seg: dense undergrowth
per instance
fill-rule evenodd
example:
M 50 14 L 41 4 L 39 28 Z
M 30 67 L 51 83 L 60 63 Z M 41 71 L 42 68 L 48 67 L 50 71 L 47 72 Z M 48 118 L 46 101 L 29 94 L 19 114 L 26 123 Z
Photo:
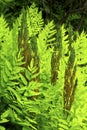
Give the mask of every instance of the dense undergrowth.
M 75 33 L 70 25 L 66 28 L 64 25 L 60 26 L 56 30 L 53 20 L 46 25 L 45 26 L 43 21 L 41 12 L 38 11 L 34 4 L 29 8 L 23 9 L 20 16 L 13 25 L 13 29 L 10 30 L 2 15 L 0 18 L 0 130 L 79 130 L 87 130 L 87 86 L 86 88 L 87 72 L 86 61 L 87 55 L 86 51 L 87 45 L 87 35 L 84 31 L 79 35 L 76 31 Z

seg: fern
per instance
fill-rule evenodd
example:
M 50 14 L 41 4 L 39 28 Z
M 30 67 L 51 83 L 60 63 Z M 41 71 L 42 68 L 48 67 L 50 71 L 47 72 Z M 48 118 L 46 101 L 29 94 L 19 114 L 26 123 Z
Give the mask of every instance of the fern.
M 1 63 L 0 67 L 1 73 L 0 78 L 1 83 L 0 84 L 0 102 L 1 100 L 0 104 L 3 104 L 0 110 L 1 117 L 0 122 L 1 120 L 1 124 L 10 122 L 14 124 L 14 123 L 18 122 L 17 124 L 21 126 L 27 126 L 28 128 L 31 127 L 34 129 L 37 129 L 31 124 L 33 123 L 36 124 L 34 120 L 29 117 L 28 118 L 27 112 L 29 111 L 28 109 L 25 115 L 23 112 L 24 111 L 25 111 L 27 107 L 25 103 L 24 107 L 22 106 L 24 101 L 28 100 L 25 93 L 25 97 L 27 98 L 21 99 L 22 95 L 24 92 L 22 94 L 16 91 L 21 91 L 18 89 L 19 85 L 28 85 L 24 82 L 26 81 L 27 82 L 23 76 L 22 77 L 21 73 L 24 72 L 24 68 L 21 66 L 25 63 L 23 62 L 22 61 L 23 57 L 21 57 L 20 52 L 20 50 L 18 53 L 18 48 L 17 35 L 13 35 L 15 30 L 17 30 L 17 29 L 14 24 L 14 27 L 12 31 L 10 31 L 6 30 L 8 34 L 9 31 L 10 36 L 9 34 L 8 40 L 6 36 L 5 40 L 6 40 L 4 44 L 1 48 L 1 55 L 0 59 Z M 29 96 L 33 96 L 36 94 L 32 91 L 31 95 Z M 27 116 L 25 119 L 24 116 L 27 115 Z M 15 38 L 15 42 L 14 44 L 14 40 Z M 14 51 L 14 47 L 15 45 L 15 49 Z M 5 29 L 1 30 L 4 31 L 4 30 Z M 4 108 L 5 109 L 5 113 L 4 110 Z M 3 18 L 2 20 L 4 21 Z M 23 122 L 24 119 L 24 124 Z M 28 123 L 29 122 L 30 122 L 32 123 Z M 4 101 L 4 105 L 3 103 Z M 30 107 L 30 104 L 29 105 Z M 6 110 L 5 108 L 6 107 Z M 33 110 L 32 111 L 33 113 Z
M 43 78 L 41 75 L 41 79 L 46 80 L 44 81 L 49 80 L 50 80 L 50 78 L 51 72 L 50 74 L 51 68 L 51 60 L 53 48 L 49 48 L 47 51 L 47 48 L 51 45 L 52 47 L 52 42 L 56 41 L 55 40 L 55 37 L 54 36 L 56 32 L 55 27 L 53 23 L 53 21 L 51 21 L 51 22 L 47 24 L 43 30 L 41 31 L 37 40 L 38 52 L 38 53 L 40 57 L 40 74 L 42 75 L 44 73 L 43 77 L 44 76 Z M 46 79 L 46 76 L 49 75 L 49 79 Z M 47 74 L 46 72 L 47 70 Z
M 86 68 L 87 70 L 86 63 L 86 53 L 85 49 L 87 46 L 86 44 L 87 40 L 87 36 L 83 31 L 80 35 L 74 33 L 72 28 L 65 29 L 63 24 L 59 29 L 57 34 L 53 21 L 49 22 L 45 27 L 43 21 L 41 13 L 36 7 L 34 3 L 30 8 L 23 9 L 21 15 L 14 24 L 12 30 L 9 29 L 5 21 L 1 15 L 0 20 L 0 28 L 1 26 L 0 35 L 0 73 L 0 107 L 0 129 L 6 130 L 4 129 L 30 130 L 28 129 L 35 130 L 73 130 L 82 129 L 87 130 L 87 112 L 86 88 L 84 85 L 87 79 Z M 74 41 L 74 35 L 76 35 L 76 39 Z M 67 100 L 67 103 L 63 102 Z M 78 83 L 76 84 L 77 79 Z
M 39 10 L 38 9 L 34 3 L 33 3 L 29 9 L 28 7 L 27 14 L 28 12 L 27 18 L 29 31 L 29 35 L 30 37 L 35 36 L 43 29 L 43 25 L 44 23 L 42 17 L 42 13 L 37 11 Z
M 39 74 L 35 72 L 37 71 L 37 67 L 34 66 L 33 58 L 31 61 L 29 66 L 25 69 L 22 65 L 26 63 L 23 60 L 24 57 L 21 54 L 21 49 L 18 48 L 18 40 L 17 42 L 18 36 L 18 28 L 19 24 L 17 21 L 14 25 L 14 26 L 13 30 L 9 31 L 9 39 L 10 40 L 6 41 L 6 45 L 2 46 L 1 51 L 1 73 L 1 88 L 0 86 L 1 92 L 1 104 L 3 104 L 3 105 L 0 111 L 1 117 L 1 124 L 6 123 L 4 124 L 8 124 L 12 123 L 13 125 L 16 124 L 15 129 L 17 125 L 22 127 L 24 129 L 29 129 L 29 128 L 33 129 L 37 129 L 37 123 L 35 120 L 36 115 L 40 114 L 40 110 L 39 112 L 38 107 L 39 102 L 36 102 L 36 97 L 40 95 L 42 89 L 41 88 L 42 84 L 40 83 L 34 82 L 31 80 L 33 79 Z M 25 72 L 25 76 L 24 76 L 21 74 Z M 16 35 L 14 35 L 15 31 L 17 32 Z M 48 32 L 49 34 L 49 30 L 50 30 L 49 28 Z M 10 53 L 5 53 L 8 52 Z M 15 39 L 15 43 L 14 41 Z M 14 49 L 15 47 L 15 51 Z M 10 52 L 9 50 L 10 48 Z M 32 51 L 34 51 L 33 49 Z M 31 81 L 33 82 L 29 82 Z M 3 103 L 4 101 L 4 105 Z M 5 108 L 6 106 L 6 110 Z M 9 128 L 9 125 L 8 126 Z

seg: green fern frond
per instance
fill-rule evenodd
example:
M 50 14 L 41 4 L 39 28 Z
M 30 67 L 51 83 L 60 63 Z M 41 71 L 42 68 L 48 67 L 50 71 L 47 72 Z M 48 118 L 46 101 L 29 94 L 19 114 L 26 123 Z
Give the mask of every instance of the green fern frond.
M 87 56 L 86 58 L 87 54 L 86 52 L 87 44 L 87 34 L 86 36 L 85 32 L 82 32 L 77 38 L 76 42 L 74 42 L 73 46 L 75 50 L 76 54 L 76 61 L 78 65 L 83 64 L 85 64 L 87 60 Z
M 2 130 L 6 130 L 5 127 L 4 127 L 0 125 L 0 129 Z
M 44 74 L 43 80 L 44 78 L 46 81 L 46 77 L 45 77 L 47 74 L 48 72 L 49 78 L 51 74 L 51 72 L 50 74 L 51 66 L 51 59 L 52 55 L 53 47 L 52 47 L 48 49 L 46 49 L 50 46 L 52 46 L 52 44 L 55 40 L 55 36 L 56 32 L 55 26 L 54 25 L 52 20 L 51 22 L 46 25 L 40 33 L 37 40 L 38 52 L 40 59 L 40 70 L 41 76 L 43 72 Z M 50 78 L 48 79 L 50 80 Z M 46 72 L 47 70 L 47 73 Z
M 31 37 L 36 35 L 43 29 L 43 25 L 44 23 L 42 17 L 42 13 L 38 11 L 38 9 L 34 3 L 33 3 L 30 8 L 28 8 L 27 12 L 28 16 L 27 14 L 27 20 L 29 32 L 29 36 Z

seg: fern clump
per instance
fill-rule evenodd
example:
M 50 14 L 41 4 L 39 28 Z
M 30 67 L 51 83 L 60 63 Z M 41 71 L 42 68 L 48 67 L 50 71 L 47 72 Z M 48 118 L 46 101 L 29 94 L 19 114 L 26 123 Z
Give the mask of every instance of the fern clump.
M 35 130 L 73 130 L 82 129 L 87 130 L 87 117 L 86 102 L 87 104 L 86 95 L 86 79 L 87 81 L 86 71 L 87 67 L 86 58 L 87 38 L 86 34 L 83 32 L 80 34 L 74 32 L 71 26 L 66 29 L 64 25 L 60 26 L 58 30 L 56 29 L 53 21 L 49 22 L 48 24 L 44 25 L 44 20 L 43 22 L 41 11 L 40 13 L 34 3 L 33 5 L 26 9 L 24 7 L 21 14 L 13 25 L 13 27 L 10 31 L 2 15 L 0 18 L 0 28 L 1 26 L 0 35 L 0 107 L 0 129 L 5 130 L 30 130 L 28 129 Z
M 41 13 L 39 14 L 38 14 L 37 9 L 33 4 L 26 12 L 23 8 L 23 10 L 21 15 L 19 19 L 18 18 L 15 24 L 14 22 L 13 29 L 9 30 L 5 21 L 1 16 L 2 21 L 1 25 L 3 28 L 1 32 L 3 36 L 0 37 L 2 38 L 0 41 L 1 46 L 0 50 L 1 54 L 0 61 L 0 69 L 1 71 L 0 76 L 1 80 L 0 85 L 0 103 L 2 107 L 1 106 L 0 112 L 1 116 L 0 119 L 1 127 L 4 129 L 11 129 L 12 126 L 14 126 L 14 129 L 38 129 L 39 125 L 37 124 L 38 122 L 38 116 L 41 116 L 42 112 L 44 114 L 45 107 L 43 110 L 39 110 L 39 105 L 40 107 L 43 103 L 42 98 L 43 100 L 44 93 L 46 90 L 43 89 L 47 89 L 48 87 L 39 82 L 36 81 L 38 81 L 36 77 L 41 74 L 41 71 L 45 70 L 41 67 L 40 71 L 38 69 L 36 55 L 38 58 L 38 53 L 39 55 L 40 53 L 38 61 L 40 58 L 40 67 L 41 65 L 43 60 L 44 59 L 41 59 L 43 54 L 39 51 L 40 46 L 40 42 L 36 42 L 39 40 L 37 39 L 41 39 L 41 35 L 46 39 L 44 44 L 44 38 L 42 41 L 42 45 L 46 47 L 45 48 L 44 52 L 46 52 L 46 54 L 48 53 L 47 61 L 45 59 L 45 65 L 48 60 L 50 66 L 50 62 L 51 58 L 51 56 L 49 61 L 48 59 L 49 59 L 50 51 L 48 52 L 46 43 L 47 43 L 51 42 L 50 38 L 55 34 L 55 29 L 54 32 L 52 31 L 54 28 L 53 22 L 52 22 L 46 26 L 46 28 L 43 27 L 43 21 L 41 17 Z M 4 38 L 5 37 L 5 41 L 2 45 L 2 41 Z M 47 112 L 48 110 L 49 105 L 47 102 Z M 36 14 L 33 14 L 33 10 L 37 12 Z M 29 57 L 30 59 L 31 60 L 26 60 L 26 55 L 28 59 Z M 6 26 L 2 26 L 2 23 L 6 24 L 4 25 Z M 38 22 L 41 23 L 39 27 Z M 25 46 L 26 44 L 27 48 L 25 50 Z M 30 16 L 28 12 L 28 10 L 30 12 Z M 44 35 L 46 31 L 47 35 Z M 52 39 L 53 42 L 56 39 Z M 3 32 L 6 30 L 6 33 Z M 7 35 L 5 36 L 5 34 L 9 34 Z M 39 18 L 36 20 L 34 19 Z M 29 50 L 29 53 L 25 53 L 28 52 Z M 41 76 L 40 79 L 42 79 Z M 50 34 L 53 33 L 52 35 Z

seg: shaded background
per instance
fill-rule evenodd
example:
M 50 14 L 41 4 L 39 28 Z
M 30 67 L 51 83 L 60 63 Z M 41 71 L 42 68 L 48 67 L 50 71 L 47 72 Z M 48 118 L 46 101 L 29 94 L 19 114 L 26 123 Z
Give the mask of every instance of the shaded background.
M 87 23 L 87 0 L 0 0 L 0 15 L 3 14 L 4 14 L 4 15 L 6 19 L 9 24 L 10 27 L 12 27 L 12 24 L 19 15 L 21 11 L 22 8 L 25 7 L 29 6 L 34 2 L 37 6 L 39 9 L 40 10 L 42 11 L 43 17 L 45 21 L 45 23 L 49 22 L 50 20 L 54 20 L 56 25 L 65 23 L 66 25 L 71 24 L 74 28 L 75 30 L 82 31 L 84 29 L 86 31 L 87 31 L 87 27 L 86 29 Z

